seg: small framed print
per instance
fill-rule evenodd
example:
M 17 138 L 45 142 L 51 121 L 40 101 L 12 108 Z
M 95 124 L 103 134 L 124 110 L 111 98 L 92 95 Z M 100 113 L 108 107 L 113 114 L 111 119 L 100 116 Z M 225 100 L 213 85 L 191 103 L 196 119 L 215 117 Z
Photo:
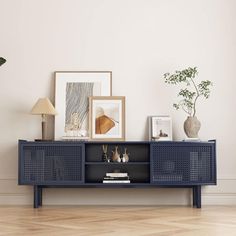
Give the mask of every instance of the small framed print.
M 90 124 L 90 138 L 93 140 L 125 140 L 125 97 L 121 96 L 94 96 L 89 98 Z
M 149 140 L 152 141 L 171 141 L 172 139 L 172 120 L 170 116 L 150 116 L 149 119 Z

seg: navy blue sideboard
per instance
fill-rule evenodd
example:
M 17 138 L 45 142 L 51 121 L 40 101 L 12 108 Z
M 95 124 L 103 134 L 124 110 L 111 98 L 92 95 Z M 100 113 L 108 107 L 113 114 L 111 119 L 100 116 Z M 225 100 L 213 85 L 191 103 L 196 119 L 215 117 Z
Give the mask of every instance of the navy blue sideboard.
M 44 188 L 55 187 L 71 188 L 75 187 L 79 188 L 158 188 L 156 187 L 192 188 L 193 207 L 201 208 L 201 185 L 216 185 L 216 144 L 215 140 L 204 142 L 144 142 L 140 141 L 136 142 L 129 141 L 125 142 L 92 142 L 58 141 L 36 142 L 31 141 L 19 140 L 19 185 L 32 185 L 34 188 L 34 207 L 37 208 L 42 205 L 42 192 Z M 102 162 L 102 144 L 108 144 L 108 152 L 109 156 L 117 145 L 121 154 L 126 147 L 130 156 L 129 162 L 124 163 L 110 162 Z M 117 169 L 128 174 L 131 182 L 126 184 L 114 183 L 103 183 L 103 177 L 108 172 L 112 172 Z

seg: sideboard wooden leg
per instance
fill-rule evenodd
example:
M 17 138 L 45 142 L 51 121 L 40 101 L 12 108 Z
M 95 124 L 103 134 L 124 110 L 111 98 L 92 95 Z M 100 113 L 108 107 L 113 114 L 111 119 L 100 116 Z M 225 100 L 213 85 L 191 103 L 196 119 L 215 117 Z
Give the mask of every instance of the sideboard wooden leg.
M 43 188 L 42 187 L 38 187 L 38 205 L 41 206 L 42 206 L 42 192 Z
M 38 200 L 39 196 L 39 187 L 36 185 L 34 185 L 34 208 L 38 208 L 39 206 L 39 198 Z
M 197 186 L 196 187 L 196 192 L 197 200 L 196 204 L 197 208 L 201 208 L 201 185 Z
M 193 207 L 196 207 L 197 203 L 196 192 L 196 186 L 193 186 L 192 189 L 192 195 Z

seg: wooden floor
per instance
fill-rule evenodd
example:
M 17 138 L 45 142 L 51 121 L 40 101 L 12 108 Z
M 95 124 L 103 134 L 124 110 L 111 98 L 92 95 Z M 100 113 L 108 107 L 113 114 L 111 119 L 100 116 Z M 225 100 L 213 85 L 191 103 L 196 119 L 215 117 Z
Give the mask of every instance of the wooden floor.
M 196 209 L 189 207 L 172 207 L 164 206 L 160 207 L 122 206 L 76 206 L 72 207 L 64 206 L 55 206 L 51 207 L 47 206 L 38 209 L 34 209 L 30 207 L 12 207 L 2 206 L 0 209 L 0 235 L 41 235 L 59 236 L 64 235 L 77 235 L 81 236 L 88 235 L 109 236 L 107 235 L 132 236 L 137 236 L 141 235 L 154 236 L 158 235 L 167 236 L 178 235 L 189 236 L 202 236 L 200 235 L 209 236 L 236 236 L 236 206 L 232 207 L 220 206 L 205 206 L 201 209 Z

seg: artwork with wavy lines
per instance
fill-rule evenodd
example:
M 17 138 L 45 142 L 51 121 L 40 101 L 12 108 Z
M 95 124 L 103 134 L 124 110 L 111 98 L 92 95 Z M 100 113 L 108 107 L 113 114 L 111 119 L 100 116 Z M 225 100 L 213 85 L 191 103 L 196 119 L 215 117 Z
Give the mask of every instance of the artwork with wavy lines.
M 94 96 L 111 96 L 111 89 L 112 71 L 59 71 L 55 73 L 55 107 L 57 111 L 58 115 L 55 116 L 55 134 L 54 136 L 55 140 L 66 139 L 64 140 L 77 139 L 88 139 L 90 134 L 89 127 L 89 97 Z
M 66 100 L 65 121 L 65 132 L 71 131 L 80 132 L 88 129 L 88 120 L 89 104 L 88 97 L 93 95 L 93 91 L 94 83 L 67 83 L 66 86 Z

